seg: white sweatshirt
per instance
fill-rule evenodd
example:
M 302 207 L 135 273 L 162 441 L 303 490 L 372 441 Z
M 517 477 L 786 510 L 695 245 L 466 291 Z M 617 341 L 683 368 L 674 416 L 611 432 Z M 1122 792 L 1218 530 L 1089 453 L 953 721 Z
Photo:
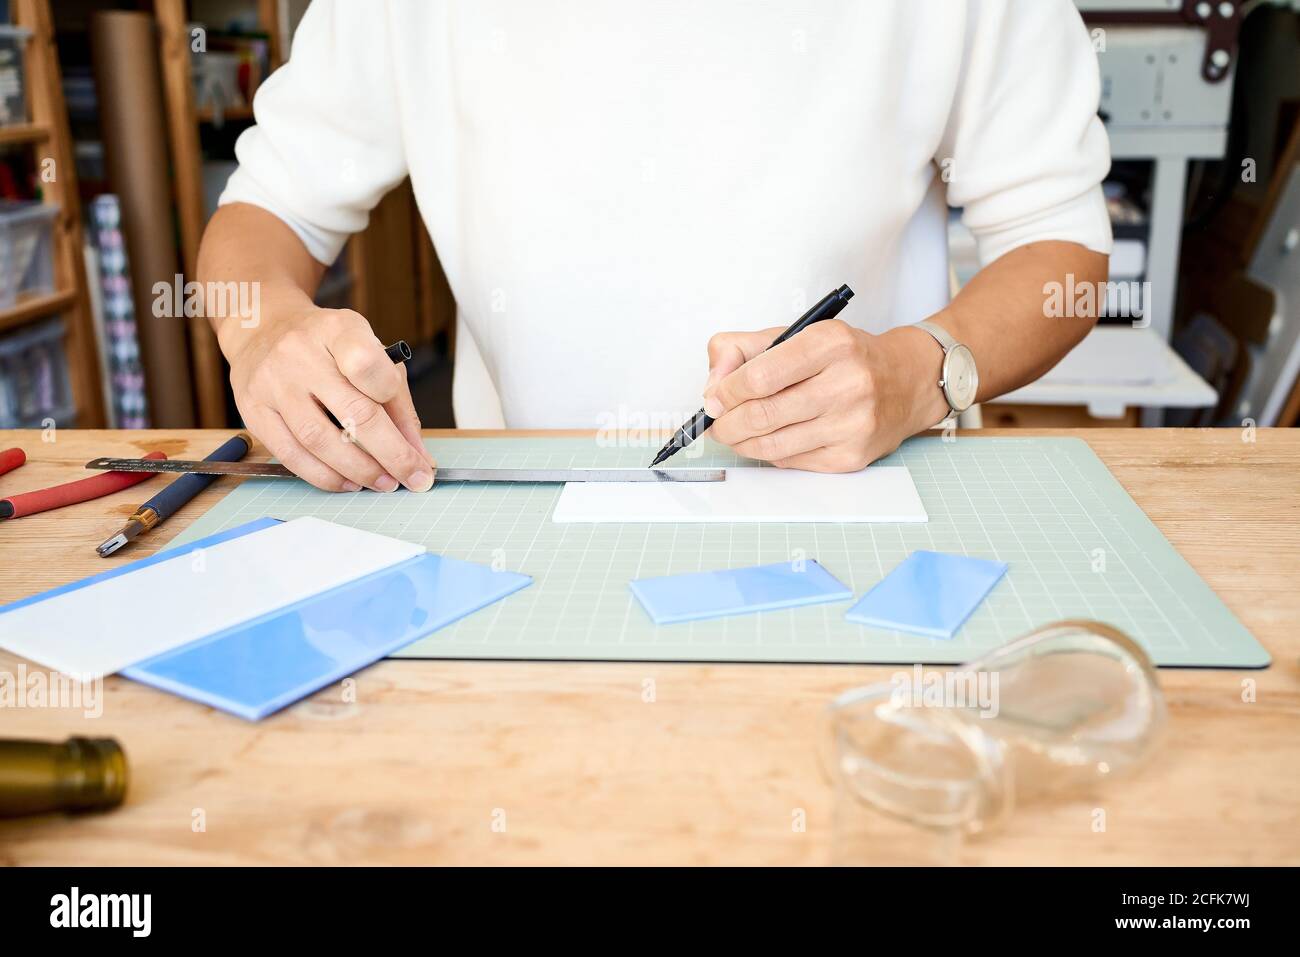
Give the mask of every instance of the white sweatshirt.
M 1086 29 L 1068 0 L 405 0 L 313 0 L 292 43 L 292 57 L 255 95 L 256 121 L 237 143 L 239 166 L 221 200 L 262 206 L 292 227 L 318 261 L 330 263 L 383 195 L 408 175 L 459 307 L 455 408 L 460 427 L 675 427 L 698 408 L 707 370 L 706 342 L 714 332 L 786 326 L 822 295 L 845 282 L 858 294 L 840 318 L 873 332 L 923 319 L 947 303 L 946 201 L 963 210 L 984 264 L 1027 242 L 1064 239 L 1107 254 L 1112 237 L 1099 184 L 1110 166 L 1107 136 L 1097 117 L 1098 68 Z

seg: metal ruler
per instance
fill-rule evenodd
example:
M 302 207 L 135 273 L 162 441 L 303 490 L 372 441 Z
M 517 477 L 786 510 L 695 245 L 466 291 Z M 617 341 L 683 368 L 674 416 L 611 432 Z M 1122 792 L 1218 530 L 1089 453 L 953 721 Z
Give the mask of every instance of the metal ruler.
M 446 468 L 439 467 L 436 472 L 437 483 L 460 482 L 530 483 L 603 482 L 711 482 L 726 481 L 726 470 L 718 468 L 682 469 L 586 469 L 580 468 L 558 469 Z M 287 467 L 273 463 L 100 457 L 86 463 L 86 469 L 138 472 L 192 473 L 280 478 L 297 478 Z

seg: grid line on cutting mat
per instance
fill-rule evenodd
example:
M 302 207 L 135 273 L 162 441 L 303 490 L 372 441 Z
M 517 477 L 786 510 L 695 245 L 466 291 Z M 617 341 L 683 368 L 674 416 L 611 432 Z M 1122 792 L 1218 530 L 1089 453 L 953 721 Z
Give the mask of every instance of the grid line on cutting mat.
M 286 519 L 312 515 L 426 545 L 431 551 L 531 575 L 535 584 L 404 649 L 398 657 L 945 663 L 964 662 L 1052 620 L 1092 617 L 1126 630 L 1162 665 L 1262 667 L 1269 656 L 1156 529 L 1082 439 L 958 437 L 953 441 L 931 436 L 911 440 L 881 463 L 908 466 L 931 520 L 923 524 L 554 524 L 550 519 L 561 485 L 447 484 L 425 493 L 330 495 L 293 481 L 258 479 L 242 483 L 173 542 L 177 545 L 263 516 Z M 655 627 L 626 587 L 635 578 L 814 558 L 860 596 L 913 551 L 921 548 L 1006 561 L 1010 571 L 952 640 L 944 641 L 852 624 L 842 618 L 850 602 Z M 536 468 L 643 466 L 654 448 L 604 445 L 593 437 L 429 439 L 428 444 L 442 466 Z M 753 465 L 707 440 L 679 464 L 693 466 Z

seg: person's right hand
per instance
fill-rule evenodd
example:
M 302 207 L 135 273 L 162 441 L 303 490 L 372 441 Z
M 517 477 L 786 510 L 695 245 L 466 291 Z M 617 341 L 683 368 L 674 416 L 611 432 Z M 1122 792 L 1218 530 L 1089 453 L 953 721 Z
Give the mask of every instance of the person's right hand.
M 403 364 L 391 362 L 365 318 L 349 310 L 321 309 L 312 304 L 267 310 L 265 301 L 256 328 L 223 329 L 223 348 L 230 362 L 232 391 L 246 425 L 285 466 L 315 486 L 328 491 L 358 491 L 362 486 L 383 492 L 396 490 L 399 482 L 414 491 L 426 491 L 432 486 L 437 465 L 424 447 Z M 328 409 L 344 428 L 335 427 L 322 409 Z

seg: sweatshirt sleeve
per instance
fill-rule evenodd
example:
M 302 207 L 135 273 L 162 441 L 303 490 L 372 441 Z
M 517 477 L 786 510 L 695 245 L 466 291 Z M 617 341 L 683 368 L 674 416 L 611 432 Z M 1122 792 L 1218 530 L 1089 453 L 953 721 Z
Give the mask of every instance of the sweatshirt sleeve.
M 349 235 L 365 229 L 372 209 L 407 173 L 390 55 L 386 4 L 360 3 L 350 0 L 315 0 L 308 7 L 293 39 L 290 59 L 261 85 L 252 102 L 256 124 L 240 135 L 235 149 L 239 165 L 219 199 L 219 205 L 238 202 L 259 206 L 277 216 L 294 230 L 314 258 L 327 265 L 336 259 Z
M 962 72 L 952 109 L 936 159 L 947 181 L 949 205 L 963 208 L 963 221 L 976 238 L 981 265 L 987 265 L 1012 249 L 1034 242 L 1052 240 L 1075 242 L 1102 254 L 1110 253 L 1112 236 L 1101 184 L 1110 167 L 1109 139 L 1099 117 L 1099 70 L 1088 32 L 1071 0 L 970 0 Z

